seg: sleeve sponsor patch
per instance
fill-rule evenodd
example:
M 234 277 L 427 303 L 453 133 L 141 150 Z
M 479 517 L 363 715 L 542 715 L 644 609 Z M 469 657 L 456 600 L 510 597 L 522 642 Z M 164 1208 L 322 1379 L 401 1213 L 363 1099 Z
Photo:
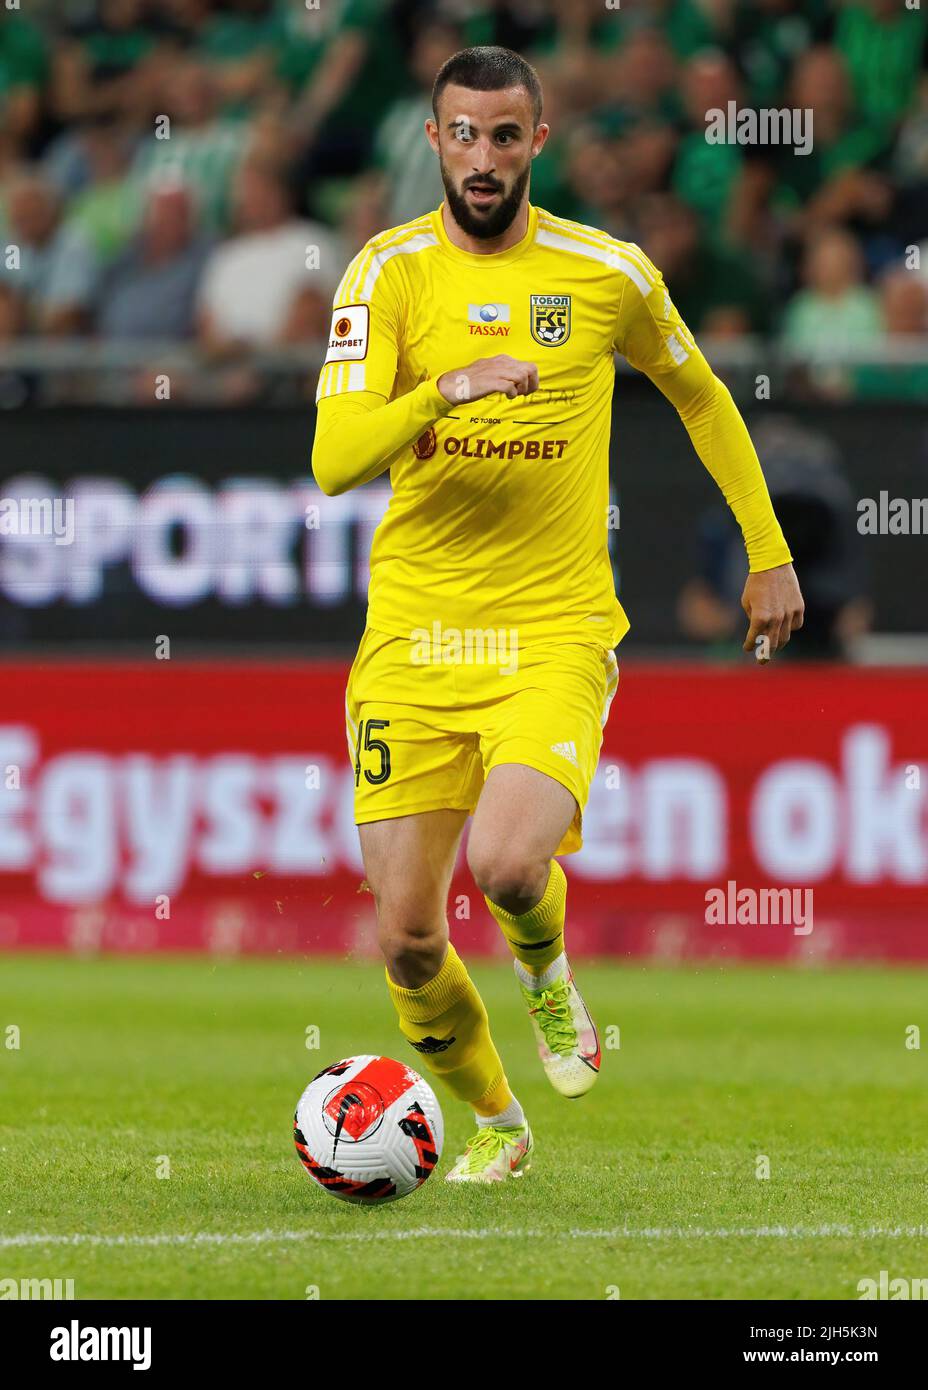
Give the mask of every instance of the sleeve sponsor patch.
M 325 364 L 348 361 L 361 361 L 367 356 L 370 321 L 370 311 L 367 303 L 337 307 L 333 313 Z

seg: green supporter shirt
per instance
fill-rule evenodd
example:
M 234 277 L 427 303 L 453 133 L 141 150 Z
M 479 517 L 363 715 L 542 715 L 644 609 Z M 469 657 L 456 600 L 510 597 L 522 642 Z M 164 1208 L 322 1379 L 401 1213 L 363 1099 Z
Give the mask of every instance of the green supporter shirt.
M 858 367 L 852 374 L 854 393 L 859 399 L 900 400 L 928 403 L 928 364 L 919 363 L 887 364 L 872 363 Z
M 886 122 L 856 123 L 829 145 L 815 138 L 811 151 L 806 155 L 800 155 L 785 147 L 781 150 L 777 161 L 778 185 L 774 198 L 774 206 L 791 208 L 808 201 L 833 177 L 850 169 L 871 166 L 880 167 L 891 151 L 893 140 L 891 128 Z
M 742 0 L 737 10 L 733 44 L 746 84 L 745 104 L 759 108 L 785 105 L 786 86 L 796 59 L 812 44 L 823 37 L 828 24 L 830 0 L 805 0 L 797 9 L 760 6 L 755 0 Z
M 329 0 L 320 0 L 320 11 L 308 11 L 308 21 L 285 25 L 284 38 L 278 49 L 276 72 L 294 94 L 302 90 L 315 75 L 330 43 L 345 33 L 358 32 L 367 40 L 367 51 L 360 70 L 346 94 L 329 114 L 328 124 L 376 129 L 393 103 L 404 97 L 415 95 L 415 88 L 408 77 L 404 59 L 390 22 L 389 10 L 385 0 L 342 0 L 327 11 L 321 9 Z
M 105 264 L 121 252 L 134 232 L 142 216 L 142 194 L 138 180 L 128 177 L 121 180 L 113 180 L 92 186 L 76 197 L 70 207 L 69 222 L 79 228 L 101 262 Z
M 692 0 L 672 0 L 663 25 L 670 45 L 679 58 L 686 59 L 703 49 L 720 46 L 722 37 L 707 12 L 708 7 L 696 3 Z
M 48 76 L 48 59 L 44 40 L 40 31 L 28 20 L 0 9 L 0 102 L 7 92 L 23 87 L 41 87 Z
M 785 347 L 806 353 L 812 360 L 829 363 L 834 359 L 836 346 L 864 349 L 879 341 L 883 332 L 879 303 L 873 291 L 863 285 L 849 288 L 839 299 L 826 299 L 814 291 L 804 290 L 796 294 L 787 307 L 783 324 L 783 340 Z
M 879 19 L 863 4 L 851 4 L 841 10 L 837 20 L 834 41 L 849 71 L 859 114 L 862 119 L 894 123 L 900 119 L 913 103 L 926 48 L 926 13 L 921 9 L 910 9 L 900 0 L 897 10 L 889 19 Z
M 156 42 L 154 34 L 144 29 L 125 31 L 107 31 L 99 28 L 79 37 L 78 41 L 91 69 L 104 71 L 110 75 L 132 71 L 155 48 Z
M 693 131 L 684 136 L 679 147 L 672 175 L 672 187 L 679 197 L 701 214 L 706 230 L 721 237 L 725 216 L 734 186 L 740 174 L 744 157 L 741 146 L 731 143 L 708 144 L 703 131 Z
M 769 297 L 749 258 L 718 243 L 704 240 L 685 278 L 674 277 L 671 287 L 674 301 L 682 318 L 695 333 L 702 330 L 710 313 L 718 308 L 739 308 L 746 313 L 752 333 L 767 332 L 771 325 L 771 310 Z

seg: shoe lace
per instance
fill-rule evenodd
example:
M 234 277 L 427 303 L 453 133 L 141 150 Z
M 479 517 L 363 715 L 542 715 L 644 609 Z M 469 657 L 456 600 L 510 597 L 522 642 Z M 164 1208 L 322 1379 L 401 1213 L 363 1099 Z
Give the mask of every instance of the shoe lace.
M 552 1052 L 563 1055 L 571 1053 L 577 1047 L 577 1035 L 572 1018 L 567 981 L 562 978 L 550 986 L 536 991 L 525 989 L 524 994 L 531 1009 L 531 1013 L 541 1030 L 548 1047 Z
M 464 1158 L 464 1171 L 469 1172 L 479 1171 L 491 1163 L 506 1146 L 515 1146 L 524 1133 L 520 1127 L 512 1128 L 499 1128 L 487 1126 L 480 1128 L 475 1136 L 467 1142 Z

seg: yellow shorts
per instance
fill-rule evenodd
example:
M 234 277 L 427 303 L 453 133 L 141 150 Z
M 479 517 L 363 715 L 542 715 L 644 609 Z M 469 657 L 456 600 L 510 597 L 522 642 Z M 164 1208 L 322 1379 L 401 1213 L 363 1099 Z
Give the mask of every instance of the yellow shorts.
M 582 846 L 582 812 L 596 768 L 609 709 L 619 681 L 615 652 L 597 643 L 563 643 L 522 648 L 510 663 L 460 659 L 450 663 L 416 664 L 410 640 L 366 628 L 350 672 L 346 694 L 346 732 L 355 775 L 355 822 L 359 824 L 446 808 L 473 812 L 489 770 L 498 764 L 515 763 L 537 768 L 569 789 L 578 803 L 574 819 L 556 852 L 565 855 Z

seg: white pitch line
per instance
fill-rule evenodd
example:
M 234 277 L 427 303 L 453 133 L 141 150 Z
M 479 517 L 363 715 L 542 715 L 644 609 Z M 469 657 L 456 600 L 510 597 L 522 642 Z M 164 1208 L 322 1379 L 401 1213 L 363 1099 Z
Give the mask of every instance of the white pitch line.
M 407 1229 L 339 1232 L 289 1231 L 268 1230 L 245 1233 L 199 1232 L 144 1235 L 126 1234 L 53 1234 L 29 1233 L 0 1236 L 0 1248 L 79 1246 L 112 1248 L 173 1246 L 266 1245 L 319 1241 L 334 1242 L 368 1242 L 437 1239 L 488 1240 L 532 1238 L 558 1236 L 576 1240 L 706 1240 L 739 1238 L 754 1239 L 891 1239 L 928 1237 L 928 1225 L 855 1227 L 837 1224 L 816 1226 L 780 1226 L 709 1228 L 693 1226 L 590 1229 L 580 1228 L 560 1232 L 540 1229 L 466 1229 L 419 1227 Z

